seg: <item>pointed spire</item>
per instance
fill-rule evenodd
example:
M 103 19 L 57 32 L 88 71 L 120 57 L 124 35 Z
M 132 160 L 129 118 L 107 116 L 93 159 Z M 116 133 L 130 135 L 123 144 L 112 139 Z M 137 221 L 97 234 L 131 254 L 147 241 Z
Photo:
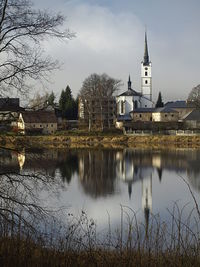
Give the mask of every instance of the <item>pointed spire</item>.
M 131 199 L 132 189 L 132 183 L 130 181 L 128 184 L 128 188 L 129 200 Z
M 144 55 L 144 62 L 143 60 L 144 65 L 148 65 L 149 63 L 148 47 L 147 40 L 147 34 L 145 30 L 145 40 Z
M 128 86 L 128 90 L 131 90 L 131 84 L 130 73 L 129 75 Z

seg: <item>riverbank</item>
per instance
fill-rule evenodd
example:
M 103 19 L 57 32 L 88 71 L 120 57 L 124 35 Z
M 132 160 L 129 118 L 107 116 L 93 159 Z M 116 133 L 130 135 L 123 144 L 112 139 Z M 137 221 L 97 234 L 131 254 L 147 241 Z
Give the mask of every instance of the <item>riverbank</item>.
M 74 147 L 78 148 L 85 147 L 96 147 L 100 146 L 107 147 L 173 147 L 190 148 L 188 147 L 196 148 L 200 148 L 200 135 L 186 136 L 153 135 L 148 135 L 144 136 L 140 135 L 134 135 L 130 136 L 120 135 L 85 136 L 85 135 L 80 136 L 70 135 L 33 136 L 14 136 L 0 135 L 0 146 L 7 148 L 35 147 L 46 148 L 55 148 Z
M 6 238 L 0 239 L 1 243 L 0 260 L 1 266 L 8 267 L 20 267 L 24 266 L 31 267 L 35 266 L 52 267 L 64 267 L 68 266 L 79 267 L 98 267 L 107 266 L 114 267 L 128 266 L 133 267 L 137 266 L 143 267 L 147 266 L 152 267 L 156 266 L 163 267 L 168 266 L 187 267 L 191 266 L 195 267 L 200 265 L 200 259 L 195 249 L 194 253 L 192 248 L 181 253 L 177 247 L 172 251 L 165 250 L 165 252 L 159 251 L 153 251 L 150 249 L 147 251 L 141 247 L 133 249 L 128 248 L 121 250 L 120 248 L 107 250 L 103 249 L 94 249 L 92 248 L 79 251 L 71 250 L 66 250 L 61 247 L 53 247 L 49 249 L 40 243 L 34 242 L 29 239 L 20 239 L 19 237 L 15 238 Z

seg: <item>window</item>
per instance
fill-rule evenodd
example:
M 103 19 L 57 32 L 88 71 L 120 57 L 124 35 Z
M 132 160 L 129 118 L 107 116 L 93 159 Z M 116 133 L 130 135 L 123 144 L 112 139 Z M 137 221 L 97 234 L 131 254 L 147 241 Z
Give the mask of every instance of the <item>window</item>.
M 53 124 L 51 124 L 51 127 L 53 127 Z
M 165 114 L 165 117 L 167 117 L 167 114 Z
M 125 112 L 125 101 L 121 101 L 121 113 L 124 114 Z
M 145 70 L 148 70 L 147 66 L 146 68 L 145 66 Z
M 148 82 L 149 81 L 145 80 L 145 84 L 148 84 Z
M 35 129 L 35 124 L 33 126 Z
M 144 106 L 147 107 L 147 105 Z
M 148 72 L 146 70 L 145 72 L 145 76 L 148 76 Z
M 140 119 L 142 116 L 142 114 L 139 114 Z
M 48 124 L 46 124 L 47 129 L 48 128 Z
M 170 115 L 173 117 L 174 117 L 174 114 Z
M 136 99 L 134 102 L 134 108 L 137 109 L 138 107 L 138 103 Z
M 42 125 L 39 126 L 42 127 Z

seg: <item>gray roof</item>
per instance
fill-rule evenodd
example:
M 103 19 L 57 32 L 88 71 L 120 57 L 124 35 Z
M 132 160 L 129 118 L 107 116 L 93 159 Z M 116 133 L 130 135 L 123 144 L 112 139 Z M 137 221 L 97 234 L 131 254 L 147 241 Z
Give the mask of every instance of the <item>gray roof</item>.
M 128 114 L 124 114 L 126 115 L 118 115 L 117 117 L 117 121 L 127 121 L 132 120 L 131 116 Z
M 132 89 L 129 89 L 123 93 L 117 96 L 142 96 L 142 94 L 138 92 L 136 92 L 136 91 Z
M 138 108 L 136 109 L 135 109 L 129 113 L 153 113 L 155 110 L 155 108 Z
M 0 98 L 0 111 L 10 111 L 15 112 L 23 110 L 25 110 L 19 106 L 19 98 Z
M 200 111 L 198 110 L 194 110 L 183 120 L 193 120 L 200 121 Z
M 22 112 L 22 116 L 25 123 L 57 123 L 57 119 L 54 111 L 45 111 L 41 110 L 43 111 L 30 111 Z
M 19 98 L 0 98 L 0 107 L 11 106 L 15 106 L 19 107 Z
M 177 111 L 167 106 L 163 106 L 165 107 L 157 108 L 156 108 L 154 112 L 157 113 L 179 113 Z
M 161 107 L 163 108 L 139 108 L 132 111 L 131 112 L 131 113 L 135 112 L 133 113 L 176 113 L 178 112 L 170 108 L 166 107 Z
M 175 101 L 173 102 L 172 100 L 171 102 L 167 102 L 165 105 L 165 107 L 174 108 L 187 108 L 190 106 L 188 106 L 186 101 Z

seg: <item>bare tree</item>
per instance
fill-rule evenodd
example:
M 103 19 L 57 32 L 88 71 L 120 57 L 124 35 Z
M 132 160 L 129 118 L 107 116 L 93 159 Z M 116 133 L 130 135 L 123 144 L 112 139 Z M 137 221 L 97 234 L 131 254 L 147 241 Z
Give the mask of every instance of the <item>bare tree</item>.
M 58 62 L 53 60 L 48 56 L 44 55 L 44 51 L 42 49 L 42 42 L 50 38 L 63 39 L 70 39 L 74 35 L 68 30 L 61 30 L 64 23 L 64 17 L 59 14 L 52 15 L 46 11 L 36 10 L 33 7 L 32 3 L 28 0 L 0 0 L 0 55 L 1 59 L 0 68 L 0 95 L 6 95 L 10 89 L 11 91 L 15 90 L 24 93 L 29 89 L 32 80 L 40 80 L 46 76 L 51 71 L 58 67 Z
M 43 94 L 39 94 L 38 91 L 32 99 L 31 98 L 27 106 L 32 109 L 35 110 L 40 110 L 46 108 L 48 106 L 48 102 L 49 94 L 50 93 L 46 92 Z
M 99 75 L 94 73 L 84 80 L 82 87 L 80 91 L 80 99 L 84 108 L 85 118 L 88 122 L 89 130 L 90 131 L 92 126 L 92 122 L 94 119 L 96 124 L 99 119 L 101 125 L 101 129 L 103 130 L 105 121 L 110 126 L 110 114 L 114 115 L 110 111 L 111 106 L 109 105 L 114 102 L 113 96 L 118 90 L 121 84 L 121 81 L 110 77 L 106 74 Z
M 193 106 L 198 109 L 200 109 L 200 84 L 198 85 L 191 90 L 191 92 L 190 92 L 187 100 L 188 104 L 192 105 Z

